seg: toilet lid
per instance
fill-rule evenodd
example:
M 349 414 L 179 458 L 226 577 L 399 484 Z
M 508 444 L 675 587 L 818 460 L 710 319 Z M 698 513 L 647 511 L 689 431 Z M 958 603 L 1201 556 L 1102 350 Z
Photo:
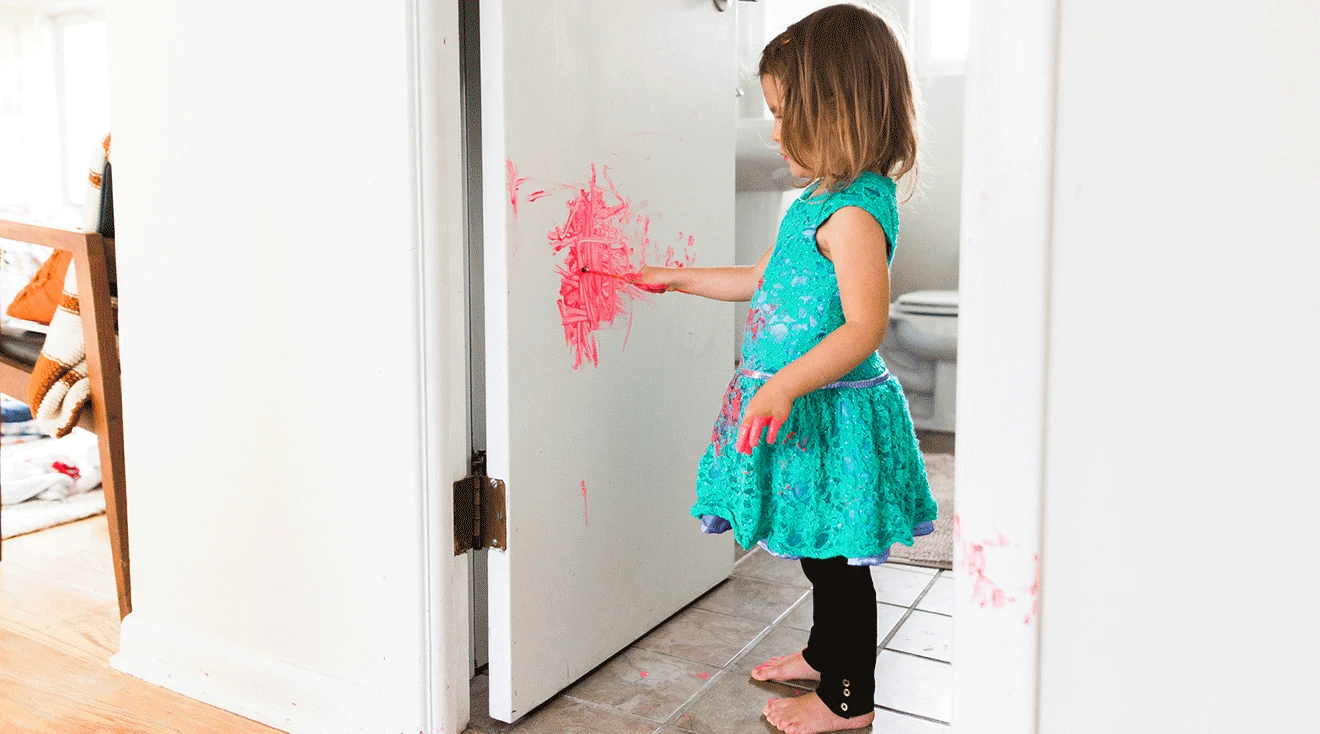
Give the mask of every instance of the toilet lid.
M 918 291 L 904 294 L 897 299 L 895 306 L 897 310 L 904 313 L 930 315 L 958 316 L 958 291 L 932 291 Z

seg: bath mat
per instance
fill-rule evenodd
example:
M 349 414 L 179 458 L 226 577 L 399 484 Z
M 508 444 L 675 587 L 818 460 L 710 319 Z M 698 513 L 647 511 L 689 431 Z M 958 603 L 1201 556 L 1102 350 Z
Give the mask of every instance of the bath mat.
M 896 544 L 891 547 L 889 562 L 952 570 L 953 545 L 952 522 L 954 510 L 954 454 L 924 453 L 927 475 L 932 495 L 940 508 L 933 533 L 915 539 L 912 547 Z
M 105 502 L 102 488 L 98 488 L 86 492 L 70 496 L 62 500 L 42 500 L 34 499 L 3 507 L 0 511 L 0 529 L 6 539 L 105 513 Z

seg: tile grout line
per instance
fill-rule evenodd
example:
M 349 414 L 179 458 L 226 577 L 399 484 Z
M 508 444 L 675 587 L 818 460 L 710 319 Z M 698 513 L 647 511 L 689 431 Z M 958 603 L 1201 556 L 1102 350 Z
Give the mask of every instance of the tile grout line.
M 932 577 L 928 583 L 918 595 L 900 618 L 890 630 L 883 640 L 878 643 L 876 653 L 877 657 L 887 646 L 902 626 L 910 617 L 917 607 L 933 587 L 936 581 L 940 578 L 940 574 L 938 573 Z
M 588 707 L 619 715 L 636 720 L 640 723 L 651 724 L 656 723 L 656 720 L 647 718 L 609 705 L 591 701 L 574 696 L 562 692 L 555 697 L 546 702 L 547 704 L 557 699 L 568 699 L 574 702 L 582 704 Z M 662 727 L 666 725 L 663 721 L 658 725 Z
M 884 648 L 882 649 L 896 654 L 947 665 L 952 665 L 951 661 L 947 661 L 921 654 L 893 648 Z
M 622 714 L 640 719 L 645 723 L 654 723 L 656 720 L 609 705 L 593 701 L 573 695 L 570 691 L 575 685 L 597 673 L 616 658 L 627 653 L 628 649 L 635 649 L 665 658 L 717 668 L 716 673 L 711 674 L 712 679 L 723 669 L 719 666 L 706 661 L 693 660 L 659 650 L 655 650 L 638 646 L 634 643 L 598 666 L 584 674 L 559 693 L 555 698 L 565 698 L 588 705 L 592 707 Z M 667 718 L 659 723 L 659 728 L 651 734 L 656 734 L 667 725 Z M 707 685 L 703 683 L 702 689 Z
M 679 729 L 677 722 L 697 700 L 729 672 L 731 667 L 741 660 L 747 653 L 762 641 L 772 632 L 779 627 L 780 623 L 798 608 L 810 594 L 810 590 L 802 593 L 798 600 L 793 603 L 750 641 L 723 666 L 691 696 L 672 713 L 660 727 L 673 726 Z
M 914 611 L 920 611 L 920 612 L 946 618 L 947 619 L 952 619 L 954 615 L 927 609 L 914 609 Z
M 936 575 L 944 569 L 937 567 L 918 566 L 910 564 L 906 564 L 895 561 L 888 561 L 875 567 L 887 567 L 899 571 L 924 575 Z
M 877 645 L 876 654 L 877 661 L 881 653 L 886 650 L 889 643 L 906 622 L 917 609 L 917 607 L 933 587 L 936 581 L 942 576 L 938 571 L 913 601 L 898 621 L 894 625 L 882 641 Z M 891 712 L 911 716 L 948 726 L 950 723 L 881 705 L 873 702 L 874 708 L 881 708 Z M 908 655 L 919 658 L 923 657 L 897 650 L 889 650 L 893 652 Z
M 875 708 L 885 710 L 900 715 L 938 724 L 947 727 L 951 726 L 950 722 L 945 721 L 927 716 L 910 712 L 904 711 L 890 707 L 877 704 Z
M 745 553 L 744 553 L 742 557 L 737 559 L 733 565 L 733 569 L 736 571 L 738 567 L 746 561 L 750 557 L 760 551 L 759 546 Z

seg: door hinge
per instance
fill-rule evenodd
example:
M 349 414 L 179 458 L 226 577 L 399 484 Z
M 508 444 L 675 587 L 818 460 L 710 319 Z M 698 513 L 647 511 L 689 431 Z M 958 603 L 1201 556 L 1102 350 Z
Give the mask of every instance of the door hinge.
M 507 541 L 504 481 L 486 476 L 486 459 L 484 451 L 476 451 L 472 456 L 469 476 L 454 483 L 454 524 L 455 556 L 471 550 L 490 548 L 507 551 Z

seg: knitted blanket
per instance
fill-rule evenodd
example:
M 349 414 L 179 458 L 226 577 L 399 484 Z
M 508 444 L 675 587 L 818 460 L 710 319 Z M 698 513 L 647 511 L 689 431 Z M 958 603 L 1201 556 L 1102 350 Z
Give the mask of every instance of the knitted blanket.
M 49 331 L 33 371 L 30 384 L 29 405 L 34 407 L 34 417 L 43 432 L 63 438 L 76 426 L 84 410 L 90 406 L 91 393 L 77 290 L 76 263 L 71 263 L 66 274 L 63 297 L 49 326 Z
M 59 437 L 67 435 L 79 421 L 83 412 L 90 406 L 91 391 L 79 305 L 75 262 L 70 264 L 66 273 L 61 301 L 49 325 L 49 330 L 29 383 L 29 405 L 33 408 L 35 422 L 43 432 Z M 106 135 L 94 149 L 89 163 L 87 195 L 83 210 L 85 231 L 99 232 L 108 237 L 114 236 L 109 174 L 110 136 Z

